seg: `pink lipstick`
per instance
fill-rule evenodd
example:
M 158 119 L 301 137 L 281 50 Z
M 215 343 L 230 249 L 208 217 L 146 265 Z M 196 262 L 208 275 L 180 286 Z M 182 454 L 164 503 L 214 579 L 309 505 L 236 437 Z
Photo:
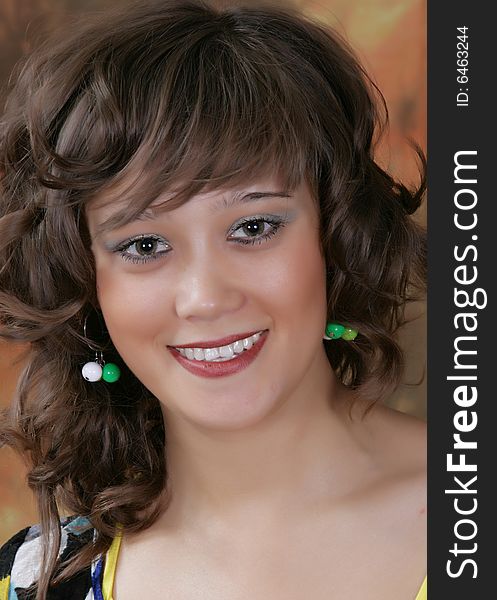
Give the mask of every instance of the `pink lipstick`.
M 227 345 L 232 343 L 238 340 L 250 337 L 256 333 L 262 330 L 255 330 L 255 331 L 227 336 L 219 339 L 206 341 L 202 341 L 181 345 L 176 345 L 173 347 L 179 348 L 208 348 L 219 347 Z M 174 346 L 167 346 L 172 347 Z
M 243 350 L 240 354 L 235 355 L 232 359 L 220 362 L 208 361 L 204 361 L 189 359 L 184 356 L 173 347 L 168 346 L 168 349 L 181 366 L 191 373 L 198 376 L 210 378 L 228 376 L 239 372 L 248 367 L 255 359 L 261 350 L 267 338 L 268 331 L 264 330 L 261 334 L 258 340 L 254 343 L 250 349 Z M 177 347 L 195 347 L 199 348 L 206 347 L 212 347 L 223 344 L 216 340 L 216 343 L 209 342 L 212 346 L 205 344 L 198 344 Z M 240 338 L 231 336 L 220 340 L 226 345 Z M 246 337 L 248 337 L 252 334 L 241 334 Z M 231 342 L 225 342 L 229 338 Z

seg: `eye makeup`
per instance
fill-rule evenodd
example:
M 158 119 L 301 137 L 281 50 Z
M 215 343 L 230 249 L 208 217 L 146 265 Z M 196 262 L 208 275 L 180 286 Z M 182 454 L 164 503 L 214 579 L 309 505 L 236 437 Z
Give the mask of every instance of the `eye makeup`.
M 228 240 L 243 245 L 259 245 L 265 243 L 279 232 L 290 220 L 288 216 L 264 215 L 258 215 L 240 219 L 231 229 Z M 169 252 L 171 247 L 162 237 L 155 234 L 140 234 L 110 247 L 106 246 L 108 250 L 119 255 L 123 260 L 138 264 L 143 264 L 165 257 Z M 157 253 L 157 247 L 162 245 L 168 248 Z M 232 235 L 238 232 L 250 234 L 247 236 Z M 262 225 L 262 229 L 259 233 L 260 225 Z M 136 252 L 129 252 L 134 248 Z M 249 233 L 255 233 L 254 237 Z

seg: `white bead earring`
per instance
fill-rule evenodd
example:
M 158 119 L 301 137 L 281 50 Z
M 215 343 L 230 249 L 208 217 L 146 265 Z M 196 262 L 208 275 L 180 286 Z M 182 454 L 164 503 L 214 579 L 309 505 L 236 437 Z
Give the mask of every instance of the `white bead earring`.
M 118 366 L 113 363 L 106 363 L 103 357 L 103 352 L 94 348 L 87 342 L 87 346 L 95 352 L 95 360 L 85 363 L 81 370 L 83 378 L 87 381 L 93 383 L 102 380 L 106 381 L 108 383 L 115 383 L 120 377 L 120 370 Z M 87 338 L 87 320 L 89 315 L 87 314 L 84 321 L 83 329 L 84 337 Z

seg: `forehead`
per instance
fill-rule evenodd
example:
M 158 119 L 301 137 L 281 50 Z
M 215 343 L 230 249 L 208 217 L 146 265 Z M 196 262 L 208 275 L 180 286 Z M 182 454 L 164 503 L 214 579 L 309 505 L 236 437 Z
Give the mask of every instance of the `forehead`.
M 139 198 L 133 198 L 133 185 L 129 182 L 124 182 L 102 193 L 90 201 L 86 207 L 86 214 L 90 228 L 96 236 L 132 221 L 153 219 L 162 213 L 177 210 L 184 204 L 194 202 L 202 202 L 206 208 L 206 214 L 217 214 L 230 209 L 235 206 L 266 198 L 288 198 L 310 191 L 306 181 L 302 181 L 291 190 L 283 177 L 277 174 L 273 173 L 247 180 L 242 183 L 199 192 L 189 197 L 180 198 L 179 203 L 176 189 L 163 191 L 151 202 L 142 206 L 138 211 L 133 211 L 133 204 L 139 204 Z M 118 222 L 112 223 L 117 214 L 125 211 L 127 207 L 130 213 L 128 219 L 121 219 L 122 223 Z

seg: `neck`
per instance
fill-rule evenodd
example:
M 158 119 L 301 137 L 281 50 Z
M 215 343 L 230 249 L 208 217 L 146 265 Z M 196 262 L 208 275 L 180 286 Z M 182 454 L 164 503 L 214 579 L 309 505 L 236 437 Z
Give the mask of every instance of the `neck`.
M 326 363 L 317 364 L 318 372 L 309 372 L 308 381 L 293 392 L 273 413 L 251 427 L 230 431 L 203 430 L 188 422 L 165 412 L 169 487 L 172 492 L 171 503 L 166 512 L 172 517 L 202 522 L 206 519 L 231 520 L 245 520 L 248 514 L 266 515 L 270 518 L 293 504 L 296 510 L 328 501 L 333 497 L 346 493 L 369 464 L 367 455 L 354 435 L 352 422 L 347 414 L 351 393 L 338 382 L 325 356 Z

